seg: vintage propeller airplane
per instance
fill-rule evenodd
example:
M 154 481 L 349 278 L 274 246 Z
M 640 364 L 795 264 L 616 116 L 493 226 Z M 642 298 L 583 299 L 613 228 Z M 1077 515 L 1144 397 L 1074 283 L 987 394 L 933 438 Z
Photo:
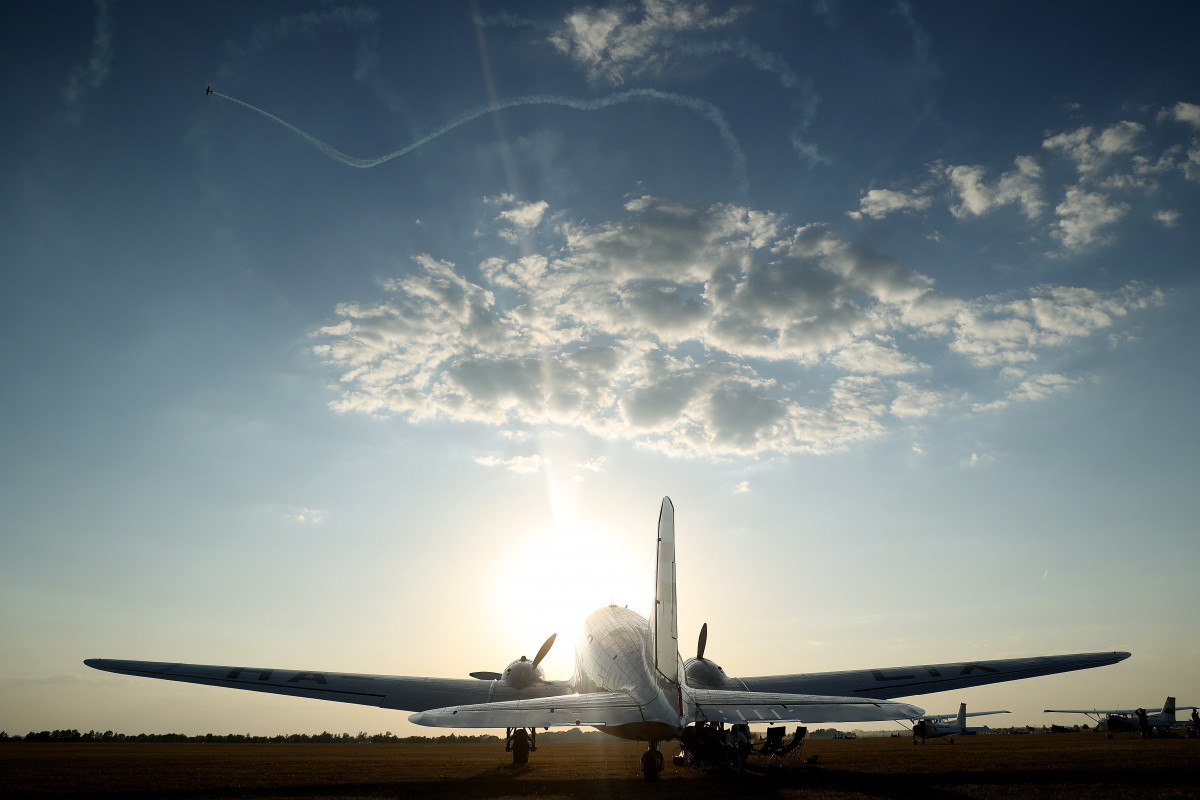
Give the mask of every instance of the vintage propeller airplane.
M 1196 706 L 1176 706 L 1176 697 L 1168 696 L 1161 708 L 1115 709 L 1102 710 L 1098 709 L 1077 709 L 1073 710 L 1055 709 L 1046 709 L 1043 713 L 1084 714 L 1095 722 L 1098 730 L 1105 730 L 1111 739 L 1112 734 L 1126 732 L 1143 732 L 1151 734 L 1168 732 L 1173 728 L 1186 728 L 1190 726 L 1195 730 L 1200 728 L 1195 721 L 1196 717 L 1193 713 L 1193 721 L 1177 720 L 1176 715 L 1177 710 L 1197 710 Z
M 961 703 L 957 715 L 952 714 L 927 716 L 915 721 L 913 728 L 913 745 L 917 744 L 919 739 L 921 744 L 925 744 L 927 739 L 945 737 L 950 744 L 954 744 L 954 737 L 962 735 L 975 735 L 989 730 L 988 726 L 967 726 L 966 721 L 967 717 L 993 715 L 1011 713 L 1006 710 L 975 712 L 967 712 L 965 703 Z
M 1114 664 L 1130 656 L 1128 652 L 1102 652 L 864 670 L 735 678 L 705 656 L 707 625 L 702 626 L 696 656 L 683 661 L 678 646 L 674 511 L 670 498 L 663 498 L 659 516 L 654 604 L 648 619 L 615 604 L 595 611 L 587 619 L 575 652 L 575 672 L 571 680 L 547 681 L 539 665 L 556 638 L 551 635 L 531 662 L 524 655 L 501 672 L 474 672 L 471 679 L 395 676 L 104 659 L 86 659 L 86 666 L 115 673 L 406 710 L 412 722 L 428 726 L 462 728 L 504 728 L 513 730 L 586 725 L 615 736 L 649 742 L 640 764 L 646 780 L 656 780 L 665 762 L 659 744 L 680 737 L 688 726 L 700 723 L 828 723 L 920 718 L 922 709 L 890 699 Z

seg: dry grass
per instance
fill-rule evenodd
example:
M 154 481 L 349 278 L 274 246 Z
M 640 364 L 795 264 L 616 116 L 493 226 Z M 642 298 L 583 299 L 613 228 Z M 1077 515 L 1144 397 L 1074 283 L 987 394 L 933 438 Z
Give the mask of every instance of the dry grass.
M 751 766 L 745 774 L 680 768 L 669 764 L 659 783 L 643 783 L 636 763 L 644 744 L 615 741 L 595 744 L 544 743 L 526 766 L 516 767 L 496 743 L 351 745 L 12 743 L 0 746 L 0 796 L 148 798 L 409 798 L 689 798 L 769 797 L 814 800 L 921 797 L 925 800 L 1024 798 L 1081 798 L 1107 800 L 1138 798 L 1200 798 L 1200 740 L 1105 739 L 1095 734 L 975 737 L 914 747 L 907 739 L 822 740 L 806 743 L 804 756 L 819 755 L 818 764 L 785 769 Z M 677 746 L 668 743 L 665 754 L 672 755 Z

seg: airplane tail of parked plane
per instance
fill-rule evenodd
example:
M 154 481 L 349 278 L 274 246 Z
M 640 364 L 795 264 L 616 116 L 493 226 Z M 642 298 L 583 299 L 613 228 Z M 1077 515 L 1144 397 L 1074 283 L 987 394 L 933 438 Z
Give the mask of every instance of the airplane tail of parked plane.
M 1176 698 L 1168 695 L 1161 710 L 1162 715 L 1172 724 L 1174 724 L 1176 720 Z
M 960 707 L 957 718 L 957 726 L 960 731 L 964 731 L 967 727 L 966 722 L 967 713 L 966 712 L 966 703 L 960 703 Z
M 669 498 L 664 498 L 661 506 L 658 529 L 654 607 L 649 619 L 655 651 L 655 667 L 662 677 L 674 684 L 680 683 L 679 661 L 674 523 L 674 508 Z

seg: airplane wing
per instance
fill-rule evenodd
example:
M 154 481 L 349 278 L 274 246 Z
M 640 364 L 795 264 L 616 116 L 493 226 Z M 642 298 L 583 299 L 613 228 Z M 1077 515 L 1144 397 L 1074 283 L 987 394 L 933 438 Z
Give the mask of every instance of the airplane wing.
M 924 713 L 922 709 L 909 704 L 852 697 L 839 697 L 766 692 L 692 689 L 690 693 L 694 704 L 694 719 L 731 723 L 786 722 L 816 723 L 873 721 L 918 718 Z
M 1136 710 L 1132 709 L 1119 710 L 1089 709 L 1070 710 L 1054 709 L 1047 709 L 1042 713 L 1071 713 L 1091 715 L 1123 715 L 1132 716 Z
M 946 714 L 948 715 L 929 716 L 925 716 L 924 719 L 934 722 L 944 722 L 953 720 L 957 720 L 958 714 Z M 997 711 L 971 712 L 965 714 L 966 717 L 1012 713 L 1007 710 L 995 710 Z
M 422 725 L 440 727 L 473 728 L 574 726 L 615 726 L 645 721 L 639 705 L 630 693 L 621 691 L 572 694 L 555 697 L 462 705 L 423 711 L 409 716 L 409 721 Z
M 735 678 L 730 681 L 754 692 L 775 692 L 845 696 L 883 699 L 939 692 L 1102 666 L 1116 663 L 1130 657 L 1129 652 L 1096 652 L 1073 654 L 912 666 L 850 671 Z
M 498 681 L 397 676 L 208 665 L 104 659 L 89 659 L 84 662 L 89 667 L 114 673 L 223 687 L 412 711 L 419 711 L 446 706 L 570 694 L 571 689 L 565 681 L 542 683 L 517 691 Z

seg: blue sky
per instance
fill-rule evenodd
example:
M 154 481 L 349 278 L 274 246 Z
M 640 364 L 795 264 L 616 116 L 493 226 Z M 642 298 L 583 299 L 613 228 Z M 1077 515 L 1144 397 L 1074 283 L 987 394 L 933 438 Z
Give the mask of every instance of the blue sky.
M 1014 723 L 1043 724 L 1045 707 L 1194 703 L 1196 519 L 1200 137 L 1196 11 L 1160 4 L 1072 11 L 1035 4 L 827 3 L 432 4 L 418 11 L 387 5 L 77 3 L 4 9 L 6 96 L 0 225 L 0 434 L 4 450 L 0 532 L 0 729 L 84 728 L 161 731 L 411 730 L 403 714 L 114 677 L 85 669 L 82 658 L 107 657 L 447 676 L 497 669 L 558 631 L 547 672 L 568 677 L 573 639 L 586 612 L 609 602 L 649 607 L 654 523 L 663 494 L 677 505 L 681 629 L 711 624 L 708 653 L 731 674 L 773 674 L 1091 650 L 1131 650 L 1133 658 L 1115 667 L 918 700 L 934 714 L 969 705 L 1012 708 Z

